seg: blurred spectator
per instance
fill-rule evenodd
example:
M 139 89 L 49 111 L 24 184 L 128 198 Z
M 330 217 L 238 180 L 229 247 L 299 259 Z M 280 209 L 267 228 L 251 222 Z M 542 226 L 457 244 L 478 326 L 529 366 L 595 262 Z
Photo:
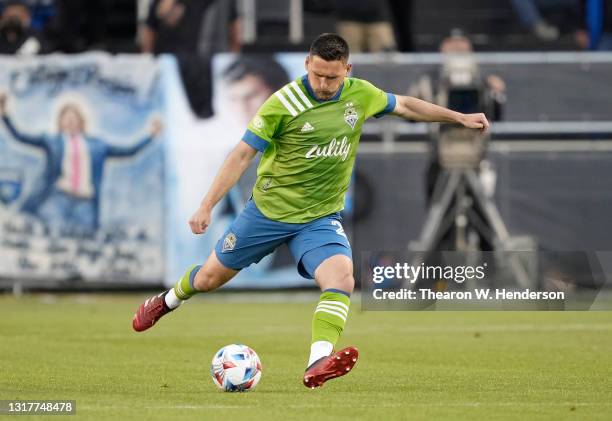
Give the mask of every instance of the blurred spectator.
M 528 28 L 540 39 L 546 41 L 553 41 L 559 39 L 559 29 L 546 21 L 542 16 L 539 7 L 539 0 L 512 0 L 512 4 L 522 24 Z
M 212 54 L 216 52 L 230 50 L 235 52 L 239 50 L 239 24 L 234 2 L 223 0 L 200 0 L 196 1 L 180 0 L 152 0 L 147 17 L 141 32 L 141 51 L 149 53 L 172 53 L 176 54 L 189 53 Z M 219 32 L 223 32 L 225 36 L 218 37 Z
M 599 51 L 612 51 L 612 0 L 581 0 L 581 11 L 582 23 L 581 28 L 576 34 L 576 41 L 581 48 Z
M 412 20 L 413 16 L 413 0 L 389 0 L 389 5 L 396 38 L 398 51 L 403 52 L 409 52 L 414 51 L 414 46 L 412 30 L 413 30 Z
M 337 27 L 337 32 L 348 42 L 351 53 L 368 52 L 376 52 L 396 50 L 396 44 L 392 26 L 390 22 L 390 13 L 387 1 L 361 0 L 336 0 L 336 11 L 338 20 Z
M 46 32 L 53 51 L 59 51 L 67 53 L 78 53 L 94 49 L 113 52 L 134 52 L 136 47 L 134 41 L 136 30 L 136 5 L 134 0 L 55 0 L 55 14 L 48 26 Z
M 561 32 L 568 32 L 576 29 L 576 20 L 579 13 L 579 0 L 512 0 L 512 4 L 522 24 L 528 28 L 540 39 L 544 41 L 556 41 L 560 36 Z
M 236 0 L 215 0 L 208 9 L 204 18 L 203 29 L 200 35 L 198 49 L 199 54 L 213 54 L 219 52 L 232 52 L 237 53 L 241 51 L 241 19 L 237 11 Z
M 490 101 L 490 109 L 478 110 L 478 112 L 485 112 L 487 118 L 493 121 L 498 121 L 502 119 L 504 106 L 506 101 L 506 86 L 504 81 L 501 77 L 491 74 L 483 78 L 483 82 L 487 90 L 486 94 Z M 418 82 L 414 84 L 410 87 L 409 94 L 427 101 L 437 103 L 437 89 L 440 79 L 440 74 L 444 71 L 443 67 L 440 72 L 432 72 L 421 77 Z M 473 52 L 473 46 L 469 38 L 460 30 L 455 29 L 451 33 L 451 35 L 442 40 L 439 47 L 439 51 L 444 55 L 459 54 L 471 55 Z
M 56 9 L 55 0 L 28 0 L 28 4 L 30 8 L 32 15 L 32 21 L 31 26 L 33 30 L 39 31 L 43 31 L 52 18 L 56 15 Z
M 42 46 L 41 39 L 34 31 L 31 27 L 31 13 L 29 7 L 22 1 L 5 1 L 0 20 L 0 54 L 34 55 L 42 52 Z
M 214 53 L 231 50 L 235 52 L 240 49 L 239 38 L 239 22 L 234 1 L 224 0 L 152 0 L 146 20 L 141 27 L 140 38 L 141 52 L 157 54 L 166 53 L 174 54 L 178 61 L 182 79 L 192 110 L 201 118 L 211 117 L 212 113 L 211 95 L 212 91 L 210 61 Z
M 52 50 L 67 53 L 77 53 L 85 51 L 93 46 L 101 43 L 104 33 L 102 25 L 106 15 L 103 11 L 99 0 L 89 0 L 85 2 L 78 0 L 56 0 L 56 4 L 57 12 L 47 29 L 48 36 Z
M 23 0 L 18 2 L 28 7 L 31 15 L 31 21 L 30 28 L 37 32 L 42 32 L 48 23 L 55 14 L 56 13 L 55 0 Z M 15 2 L 11 0 L 0 0 L 0 14 L 4 8 L 8 4 Z

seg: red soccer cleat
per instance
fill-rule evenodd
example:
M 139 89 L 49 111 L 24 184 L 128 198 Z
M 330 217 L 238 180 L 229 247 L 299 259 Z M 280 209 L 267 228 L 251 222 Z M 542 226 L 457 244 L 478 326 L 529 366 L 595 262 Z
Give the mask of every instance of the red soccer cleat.
M 139 307 L 133 318 L 133 329 L 138 332 L 143 331 L 151 327 L 164 315 L 171 311 L 165 303 L 164 298 L 165 293 L 162 293 L 148 299 L 142 304 Z
M 323 357 L 308 367 L 305 373 L 303 382 L 306 387 L 313 389 L 321 386 L 328 380 L 343 376 L 352 370 L 358 359 L 358 350 L 354 347 L 347 347 L 327 357 Z

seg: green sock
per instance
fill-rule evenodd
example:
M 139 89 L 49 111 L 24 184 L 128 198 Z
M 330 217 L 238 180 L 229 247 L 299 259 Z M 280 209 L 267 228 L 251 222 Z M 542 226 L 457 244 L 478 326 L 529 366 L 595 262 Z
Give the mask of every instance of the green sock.
M 339 290 L 329 289 L 322 292 L 321 296 L 313 317 L 312 324 L 312 343 L 320 341 L 325 341 L 330 343 L 335 346 L 344 329 L 350 304 L 350 299 L 347 293 Z
M 190 298 L 199 292 L 194 286 L 194 278 L 201 266 L 202 265 L 192 265 L 186 272 L 176 284 L 173 288 L 174 293 L 178 299 L 182 300 L 186 300 Z

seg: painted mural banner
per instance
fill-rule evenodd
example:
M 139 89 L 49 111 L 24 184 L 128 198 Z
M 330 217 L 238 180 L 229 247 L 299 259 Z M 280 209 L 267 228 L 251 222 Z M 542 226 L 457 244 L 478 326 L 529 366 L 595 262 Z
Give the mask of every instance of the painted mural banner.
M 164 203 L 162 121 L 160 117 L 163 99 L 158 61 L 146 56 L 113 56 L 102 53 L 89 53 L 76 56 L 55 55 L 24 59 L 0 57 L 0 277 L 4 279 L 16 278 L 46 282 L 69 280 L 122 283 L 160 282 L 164 269 L 163 240 L 163 207 Z

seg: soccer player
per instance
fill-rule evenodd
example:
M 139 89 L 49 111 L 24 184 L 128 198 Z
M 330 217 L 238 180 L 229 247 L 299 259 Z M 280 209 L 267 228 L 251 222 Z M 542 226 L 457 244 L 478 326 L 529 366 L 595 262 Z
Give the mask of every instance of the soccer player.
M 188 222 L 193 233 L 202 235 L 211 223 L 212 209 L 237 182 L 256 154 L 262 152 L 252 198 L 218 243 L 204 264 L 190 267 L 172 289 L 146 300 L 138 309 L 133 319 L 133 328 L 140 332 L 151 327 L 163 316 L 197 293 L 206 293 L 220 287 L 234 277 L 241 269 L 259 261 L 282 244 L 287 243 L 295 259 L 300 275 L 314 279 L 322 293 L 313 315 L 311 351 L 303 381 L 308 388 L 316 388 L 331 379 L 344 375 L 352 369 L 358 358 L 356 347 L 349 347 L 334 353 L 333 349 L 343 331 L 348 314 L 354 284 L 351 248 L 343 229 L 339 213 L 343 207 L 345 193 L 349 184 L 363 123 L 367 118 L 392 113 L 407 120 L 456 123 L 472 129 L 486 130 L 489 124 L 484 114 L 462 114 L 415 98 L 386 93 L 364 80 L 348 77 L 351 67 L 347 42 L 338 35 L 326 33 L 319 36 L 312 44 L 305 62 L 307 74 L 289 83 L 269 97 L 250 122 L 242 139 L 226 159 L 198 209 Z

